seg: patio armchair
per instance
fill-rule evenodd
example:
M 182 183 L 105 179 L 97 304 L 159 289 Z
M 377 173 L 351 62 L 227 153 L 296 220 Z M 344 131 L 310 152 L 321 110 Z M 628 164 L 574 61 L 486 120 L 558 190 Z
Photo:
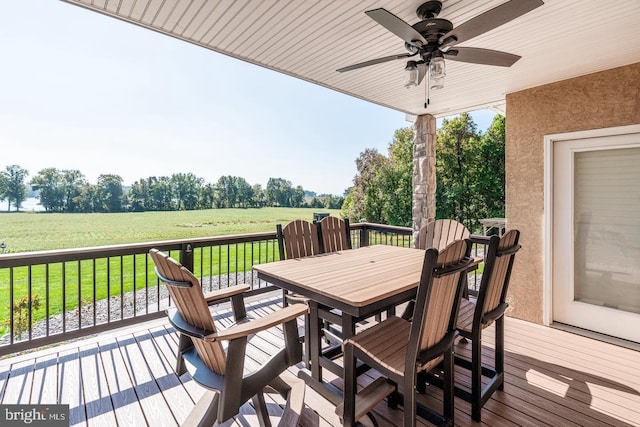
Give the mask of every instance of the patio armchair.
M 318 224 L 320 228 L 322 251 L 324 253 L 328 253 L 352 249 L 349 220 L 347 219 L 341 219 L 333 216 L 329 216 L 322 219 Z
M 300 304 L 293 305 L 254 320 L 247 320 L 241 294 L 234 290 L 222 290 L 219 295 L 231 296 L 236 323 L 224 330 L 217 329 L 198 280 L 189 270 L 163 252 L 151 248 L 150 253 L 159 280 L 165 283 L 175 307 L 167 309 L 168 320 L 180 335 L 178 354 L 179 364 L 176 373 L 179 377 L 188 370 L 194 380 L 207 390 L 183 424 L 189 426 L 212 425 L 216 422 L 223 423 L 238 414 L 242 405 L 252 398 L 261 427 L 269 426 L 270 422 L 264 398 L 264 391 L 275 390 L 288 400 L 279 425 L 284 426 L 296 426 L 304 405 L 305 383 L 297 378 L 280 376 L 284 371 L 301 360 L 301 348 L 297 328 L 297 317 L 307 312 L 307 307 Z M 285 347 L 281 349 L 259 368 L 253 372 L 245 374 L 245 352 L 249 336 L 278 325 L 283 325 Z M 222 341 L 228 341 L 227 351 L 223 348 Z M 244 286 L 237 287 L 246 290 Z
M 315 255 L 322 253 L 321 247 L 320 234 L 318 228 L 315 224 L 302 220 L 295 220 L 290 222 L 283 227 L 280 223 L 276 225 L 276 232 L 278 243 L 280 260 L 299 258 Z M 309 368 L 310 340 L 306 338 L 309 337 L 310 323 L 309 313 L 307 311 L 304 318 L 304 333 L 302 337 L 304 344 L 303 361 L 306 368 Z M 302 295 L 290 292 L 283 289 L 283 306 L 299 303 L 308 304 L 308 299 Z
M 345 383 L 344 390 L 344 405 L 337 408 L 338 415 L 353 414 L 353 418 L 344 420 L 345 426 L 352 426 L 379 402 L 389 395 L 389 406 L 403 405 L 404 409 L 404 426 L 415 426 L 416 413 L 436 424 L 442 425 L 453 424 L 454 411 L 453 344 L 457 336 L 456 323 L 463 285 L 462 277 L 472 260 L 470 256 L 471 242 L 467 239 L 456 241 L 440 252 L 433 248 L 426 249 L 412 321 L 393 316 L 346 340 L 344 344 Z M 418 372 L 430 370 L 443 362 L 444 382 L 443 414 L 439 414 L 424 406 L 416 404 L 416 382 Z M 356 395 L 356 363 L 357 359 L 375 369 L 388 379 L 391 386 L 384 380 L 376 380 Z M 402 386 L 402 393 L 397 389 L 398 385 Z
M 352 249 L 349 220 L 331 216 L 327 216 L 317 223 L 320 231 L 321 239 L 321 248 L 323 253 L 328 253 Z M 333 326 L 341 323 L 340 311 L 335 309 L 320 309 L 319 314 L 324 320 L 324 333 L 326 341 L 333 344 L 339 349 L 342 343 L 342 334 L 339 328 Z
M 457 323 L 457 329 L 461 336 L 472 342 L 471 360 L 456 353 L 455 363 L 471 371 L 471 389 L 456 386 L 456 395 L 472 404 L 472 420 L 481 421 L 481 408 L 496 390 L 503 390 L 504 384 L 504 315 L 507 308 L 506 297 L 511 273 L 515 256 L 520 248 L 519 241 L 520 232 L 516 230 L 510 230 L 501 237 L 495 236 L 487 237 L 475 236 L 471 238 L 481 243 L 487 243 L 484 269 L 476 301 L 462 300 Z M 495 348 L 494 369 L 482 364 L 482 331 L 495 322 Z M 482 376 L 489 376 L 489 381 L 483 388 L 482 381 Z
M 455 220 L 449 219 L 440 219 L 429 222 L 420 228 L 417 240 L 415 243 L 415 248 L 422 249 L 434 248 L 438 250 L 442 250 L 454 241 L 469 238 L 471 232 L 463 224 Z M 402 315 L 402 318 L 410 320 L 413 312 L 415 301 L 411 300 L 407 305 Z M 465 288 L 462 295 L 466 298 L 468 297 L 468 290 Z
M 449 219 L 437 219 L 439 220 L 431 221 L 420 228 L 416 248 L 423 249 L 427 249 L 432 247 L 441 250 L 454 241 L 457 240 L 469 238 L 471 232 L 463 224 L 455 220 Z

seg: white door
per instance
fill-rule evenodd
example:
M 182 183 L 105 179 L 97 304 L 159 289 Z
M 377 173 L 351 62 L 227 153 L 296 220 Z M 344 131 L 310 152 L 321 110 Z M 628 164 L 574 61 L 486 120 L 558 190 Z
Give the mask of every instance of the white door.
M 559 322 L 633 341 L 640 342 L 640 132 L 630 134 L 603 136 L 554 141 L 553 146 L 552 281 L 553 320 Z

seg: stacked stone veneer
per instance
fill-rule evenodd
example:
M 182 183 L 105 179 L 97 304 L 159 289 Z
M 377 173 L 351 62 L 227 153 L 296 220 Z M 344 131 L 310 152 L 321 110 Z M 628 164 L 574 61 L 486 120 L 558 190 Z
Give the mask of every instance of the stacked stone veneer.
M 435 164 L 436 144 L 436 120 L 434 116 L 428 115 L 422 115 L 417 117 L 414 123 L 413 179 L 413 205 L 412 209 L 413 225 L 413 241 L 415 246 L 420 228 L 429 221 L 435 219 L 435 204 L 436 182 Z

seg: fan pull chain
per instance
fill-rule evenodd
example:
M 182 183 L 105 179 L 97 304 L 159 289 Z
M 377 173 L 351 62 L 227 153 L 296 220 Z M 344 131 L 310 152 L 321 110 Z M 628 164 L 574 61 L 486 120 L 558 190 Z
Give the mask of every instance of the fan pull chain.
M 430 101 L 429 99 L 429 95 L 430 77 L 430 73 L 428 73 L 429 75 L 427 80 L 425 84 L 425 100 L 424 107 L 426 110 L 428 106 Z

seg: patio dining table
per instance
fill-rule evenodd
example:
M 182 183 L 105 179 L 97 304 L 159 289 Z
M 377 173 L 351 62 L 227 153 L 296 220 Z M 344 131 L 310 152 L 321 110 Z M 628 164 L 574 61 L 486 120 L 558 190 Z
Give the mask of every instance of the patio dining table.
M 309 304 L 311 321 L 309 334 L 310 346 L 311 375 L 305 377 L 309 385 L 335 404 L 342 403 L 341 393 L 330 385 L 322 381 L 322 368 L 326 368 L 340 377 L 344 376 L 342 368 L 333 361 L 332 357 L 322 350 L 321 335 L 323 316 L 330 315 L 332 309 L 339 309 L 341 314 L 333 317 L 332 321 L 341 325 L 342 340 L 354 335 L 357 323 L 414 298 L 419 281 L 425 254 L 424 250 L 385 245 L 374 245 L 343 251 L 258 265 L 254 266 L 259 278 L 286 290 L 301 294 L 309 298 Z

